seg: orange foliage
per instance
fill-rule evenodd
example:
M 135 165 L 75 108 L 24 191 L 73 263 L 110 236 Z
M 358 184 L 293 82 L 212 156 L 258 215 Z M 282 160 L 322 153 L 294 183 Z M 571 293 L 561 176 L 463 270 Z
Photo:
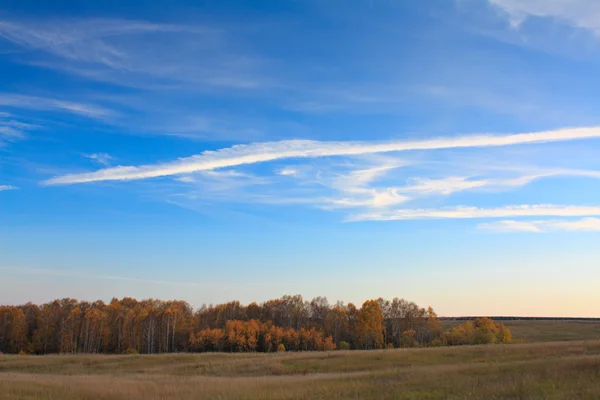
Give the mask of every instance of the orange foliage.
M 107 304 L 101 301 L 88 302 L 65 298 L 38 306 L 30 303 L 20 306 L 0 306 L 0 352 L 44 354 L 53 353 L 122 353 L 139 354 L 187 351 L 274 352 L 284 349 L 288 351 L 329 351 L 337 349 L 370 349 L 437 344 L 459 344 L 465 342 L 511 342 L 510 331 L 486 319 L 464 324 L 449 334 L 441 333 L 436 314 L 430 307 L 426 310 L 413 303 L 395 298 L 392 302 L 382 299 L 366 301 L 359 309 L 351 303 L 330 305 L 324 296 L 305 302 L 300 294 L 243 306 L 238 300 L 213 306 L 203 306 L 196 310 L 184 301 L 136 300 L 131 298 L 113 299 Z

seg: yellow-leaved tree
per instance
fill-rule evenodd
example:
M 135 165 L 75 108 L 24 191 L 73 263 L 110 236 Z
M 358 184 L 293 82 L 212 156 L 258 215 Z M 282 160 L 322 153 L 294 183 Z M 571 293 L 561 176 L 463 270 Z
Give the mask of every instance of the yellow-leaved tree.
M 369 300 L 364 302 L 360 310 L 356 327 L 356 336 L 358 347 L 365 349 L 378 349 L 383 348 L 384 344 L 383 325 L 383 316 L 381 307 L 376 300 Z

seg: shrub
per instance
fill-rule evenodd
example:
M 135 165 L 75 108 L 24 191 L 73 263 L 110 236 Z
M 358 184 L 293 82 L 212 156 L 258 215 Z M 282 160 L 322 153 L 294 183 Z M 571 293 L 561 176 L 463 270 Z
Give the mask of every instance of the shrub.
M 131 355 L 135 355 L 139 354 L 137 350 L 133 348 L 129 348 L 123 353 Z
M 401 341 L 401 346 L 404 347 L 414 347 L 418 344 L 417 343 L 415 336 L 416 335 L 416 331 L 412 329 L 409 329 L 402 332 Z
M 350 350 L 350 344 L 348 342 L 344 341 L 340 341 L 339 345 L 339 349 L 342 350 Z
M 277 349 L 277 352 L 285 352 L 286 350 L 286 349 L 283 343 L 280 343 Z
M 506 328 L 500 323 L 494 323 L 494 321 L 488 318 L 477 318 L 474 322 L 468 321 L 444 333 L 441 337 L 442 343 L 446 343 L 450 345 L 481 344 L 512 343 L 512 336 L 510 330 Z
M 331 337 L 327 337 L 324 342 L 323 346 L 323 350 L 327 351 L 334 350 L 336 349 L 336 345 L 334 344 L 332 339 Z
M 500 339 L 499 337 L 500 342 L 505 343 L 511 343 L 512 341 L 512 336 L 511 331 L 507 328 L 503 327 L 501 332 L 500 335 Z

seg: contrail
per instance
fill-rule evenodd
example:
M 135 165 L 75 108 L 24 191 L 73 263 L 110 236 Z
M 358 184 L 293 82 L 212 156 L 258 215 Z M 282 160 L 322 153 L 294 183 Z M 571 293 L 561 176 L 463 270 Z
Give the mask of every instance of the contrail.
M 441 149 L 491 147 L 600 138 L 600 127 L 588 127 L 586 128 L 570 128 L 550 131 L 501 135 L 474 135 L 445 138 L 436 138 L 412 141 L 372 142 L 331 142 L 304 140 L 289 140 L 238 145 L 214 151 L 206 151 L 200 154 L 166 163 L 137 166 L 123 166 L 101 169 L 94 172 L 69 174 L 55 177 L 42 182 L 41 185 L 59 185 L 103 181 L 119 181 L 144 179 L 183 174 L 249 164 L 259 163 L 291 158 L 313 158 L 335 156 L 348 156 L 364 154 L 418 150 L 436 150 Z

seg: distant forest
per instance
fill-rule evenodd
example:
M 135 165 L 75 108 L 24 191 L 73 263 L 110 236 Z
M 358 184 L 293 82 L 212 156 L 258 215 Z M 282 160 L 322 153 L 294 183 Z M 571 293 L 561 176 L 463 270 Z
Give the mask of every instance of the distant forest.
M 185 301 L 137 300 L 130 298 L 114 299 L 108 304 L 101 301 L 89 302 L 65 298 L 41 305 L 29 303 L 19 306 L 0 306 L 0 352 L 9 353 L 32 354 L 66 353 L 147 354 L 174 352 L 248 352 L 315 351 L 461 345 L 465 344 L 508 343 L 512 340 L 510 330 L 486 317 L 468 321 L 450 330 L 443 330 L 436 314 L 431 307 L 423 308 L 412 302 L 396 298 L 391 301 L 380 299 L 366 301 L 359 309 L 352 303 L 330 305 L 325 297 L 318 297 L 305 302 L 300 294 L 267 301 L 261 304 L 252 303 L 245 306 L 236 301 L 215 305 L 203 306 L 195 310 Z
M 562 321 L 582 321 L 595 322 L 600 321 L 600 318 L 590 317 L 530 317 L 508 316 L 494 316 L 492 320 L 499 321 Z M 462 316 L 460 317 L 440 317 L 439 320 L 444 321 L 459 321 L 474 320 L 482 317 L 470 316 Z

